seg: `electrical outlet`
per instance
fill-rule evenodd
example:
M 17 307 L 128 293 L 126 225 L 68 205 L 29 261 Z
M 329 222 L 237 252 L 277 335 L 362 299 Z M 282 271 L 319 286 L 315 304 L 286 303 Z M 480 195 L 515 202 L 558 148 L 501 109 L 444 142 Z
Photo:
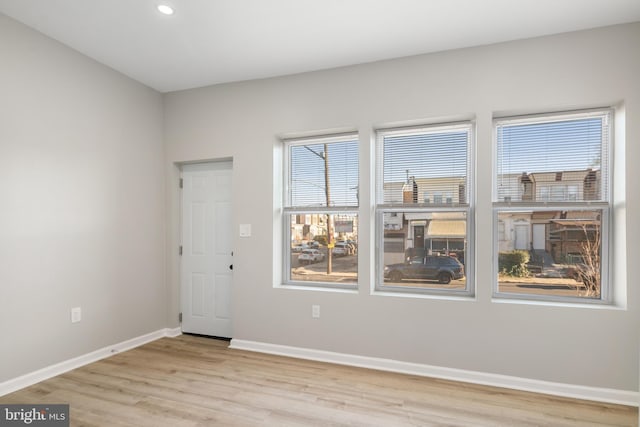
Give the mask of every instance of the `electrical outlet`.
M 71 309 L 71 322 L 74 323 L 80 322 L 82 317 L 81 309 L 80 307 L 76 307 Z
M 320 318 L 320 306 L 318 305 L 312 305 L 312 318 Z

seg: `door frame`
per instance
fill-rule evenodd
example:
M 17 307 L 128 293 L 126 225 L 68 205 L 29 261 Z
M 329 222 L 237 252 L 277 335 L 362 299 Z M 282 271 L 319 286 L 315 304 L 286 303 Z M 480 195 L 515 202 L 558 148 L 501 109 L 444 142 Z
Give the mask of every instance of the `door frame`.
M 173 264 L 172 275 L 176 284 L 172 299 L 175 303 L 174 304 L 176 316 L 174 318 L 178 320 L 178 326 L 174 331 L 179 335 L 182 331 L 183 296 L 184 286 L 182 278 L 183 269 L 182 254 L 182 247 L 184 239 L 183 232 L 184 221 L 183 214 L 183 194 L 182 189 L 184 168 L 187 167 L 191 168 L 201 166 L 205 170 L 212 165 L 221 164 L 228 164 L 231 171 L 232 179 L 232 185 L 231 192 L 233 196 L 234 178 L 234 161 L 232 157 L 226 157 L 215 159 L 206 159 L 173 163 L 173 176 L 178 184 L 174 187 L 176 190 L 172 192 L 174 201 L 173 206 L 174 217 L 178 220 L 173 222 L 175 232 L 171 233 L 170 241 L 175 243 L 171 245 L 170 250 L 174 260 Z M 233 336 L 234 312 L 230 306 L 232 329 Z M 234 217 L 235 205 L 232 196 L 231 203 L 232 217 Z M 233 284 L 231 300 L 233 306 L 234 297 Z M 235 229 L 235 222 L 231 228 Z M 231 336 L 223 338 L 233 338 Z M 235 249 L 233 253 L 235 257 Z

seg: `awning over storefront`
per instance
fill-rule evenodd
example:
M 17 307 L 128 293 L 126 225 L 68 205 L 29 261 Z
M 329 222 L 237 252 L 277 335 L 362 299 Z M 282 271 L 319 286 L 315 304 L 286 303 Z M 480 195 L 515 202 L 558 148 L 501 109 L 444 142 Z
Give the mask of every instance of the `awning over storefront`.
M 433 220 L 430 221 L 426 235 L 427 238 L 466 238 L 466 222 L 458 220 Z
M 423 212 L 417 213 L 410 213 L 406 212 L 405 214 L 404 212 L 404 218 L 409 221 L 424 220 L 428 220 L 432 218 L 433 214 L 431 213 L 421 213 Z
M 556 224 L 563 225 L 566 227 L 581 227 L 596 226 L 600 225 L 600 222 L 596 220 L 582 220 L 560 219 L 555 219 L 550 221 Z

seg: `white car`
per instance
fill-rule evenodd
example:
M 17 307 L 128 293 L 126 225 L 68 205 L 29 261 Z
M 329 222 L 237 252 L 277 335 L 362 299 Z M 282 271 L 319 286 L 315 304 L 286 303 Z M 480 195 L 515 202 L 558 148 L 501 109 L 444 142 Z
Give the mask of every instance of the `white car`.
M 302 264 L 304 263 L 311 264 L 309 263 L 319 262 L 324 260 L 324 254 L 316 249 L 304 249 L 298 257 L 298 261 Z
M 301 244 L 296 244 L 292 245 L 292 252 L 301 252 L 307 249 L 309 249 L 309 247 L 307 244 L 303 243 Z
M 349 248 L 347 244 L 339 242 L 335 244 L 335 246 L 332 251 L 333 255 L 338 256 L 345 256 L 349 254 Z

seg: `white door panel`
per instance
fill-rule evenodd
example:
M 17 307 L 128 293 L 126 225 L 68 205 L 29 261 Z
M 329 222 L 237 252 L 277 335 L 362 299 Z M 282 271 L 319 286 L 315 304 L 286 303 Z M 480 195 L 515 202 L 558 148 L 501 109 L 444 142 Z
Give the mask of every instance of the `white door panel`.
M 215 246 L 216 254 L 226 254 L 231 251 L 233 234 L 231 229 L 232 219 L 231 202 L 217 202 L 215 205 L 215 227 L 217 235 L 215 242 Z
M 188 165 L 183 168 L 182 211 L 183 222 L 182 226 L 183 248 L 181 264 L 182 328 L 184 332 L 223 337 L 232 337 L 232 328 L 231 299 L 233 282 L 232 277 L 232 223 L 231 182 L 232 172 L 231 163 L 209 163 L 211 164 Z
M 529 250 L 529 225 L 515 225 L 515 250 Z
M 533 224 L 533 249 L 538 250 L 544 250 L 546 247 L 546 231 L 545 224 Z
M 217 285 L 215 289 L 215 295 L 214 299 L 215 303 L 215 310 L 219 319 L 230 319 L 231 290 L 232 281 L 230 275 L 220 275 L 216 277 Z
M 204 274 L 194 273 L 191 276 L 191 315 L 194 316 L 203 317 L 205 312 L 204 308 L 205 294 L 204 295 L 206 278 Z

